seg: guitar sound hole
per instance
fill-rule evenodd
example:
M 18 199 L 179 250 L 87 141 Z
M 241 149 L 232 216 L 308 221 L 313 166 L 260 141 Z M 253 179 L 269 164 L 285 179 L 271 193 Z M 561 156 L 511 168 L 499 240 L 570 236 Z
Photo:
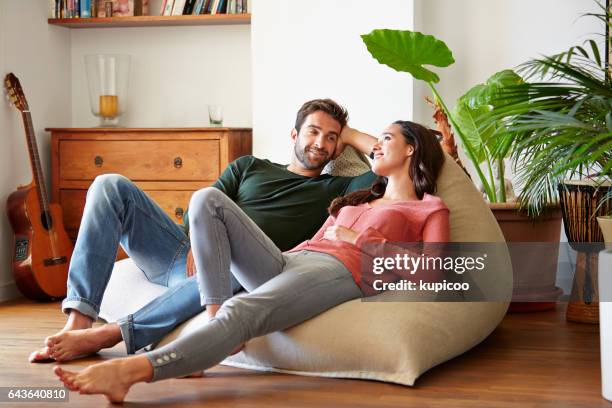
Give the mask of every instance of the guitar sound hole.
M 52 228 L 53 224 L 52 218 L 50 213 L 46 211 L 41 213 L 41 222 L 43 226 L 46 230 L 50 230 Z

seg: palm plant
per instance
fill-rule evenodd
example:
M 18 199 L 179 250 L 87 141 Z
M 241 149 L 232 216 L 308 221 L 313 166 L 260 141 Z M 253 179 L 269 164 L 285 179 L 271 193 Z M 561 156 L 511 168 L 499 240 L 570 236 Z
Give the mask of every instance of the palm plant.
M 520 66 L 519 71 L 528 80 L 538 80 L 503 88 L 500 98 L 509 102 L 495 107 L 481 124 L 483 128 L 502 121 L 510 132 L 498 133 L 498 142 L 503 145 L 510 142 L 514 168 L 518 183 L 522 190 L 520 197 L 521 206 L 536 214 L 541 212 L 546 204 L 557 199 L 557 186 L 565 179 L 591 179 L 598 183 L 610 180 L 612 169 L 612 90 L 609 63 L 602 60 L 597 41 L 589 40 L 582 46 L 575 46 L 565 52 L 528 61 Z M 609 29 L 612 16 L 608 8 L 602 6 L 603 12 L 599 14 L 588 14 L 602 20 Z M 609 48 L 611 39 L 607 36 L 606 41 Z

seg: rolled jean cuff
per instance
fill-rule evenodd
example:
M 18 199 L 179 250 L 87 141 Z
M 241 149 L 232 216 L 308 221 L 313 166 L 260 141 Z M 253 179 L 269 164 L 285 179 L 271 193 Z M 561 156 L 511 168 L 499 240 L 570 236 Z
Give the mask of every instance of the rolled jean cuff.
M 175 348 L 168 345 L 144 354 L 145 356 L 150 362 L 153 368 L 153 375 L 150 382 L 153 382 L 171 378 L 175 378 L 181 375 L 186 375 L 190 373 L 182 373 L 177 365 L 183 358 L 183 354 Z
M 135 354 L 136 351 L 134 341 L 133 318 L 131 314 L 126 317 L 117 320 L 116 323 L 119 327 L 120 331 L 126 347 L 126 354 Z
M 68 315 L 68 309 L 76 310 L 81 313 L 89 317 L 95 322 L 98 318 L 98 314 L 97 307 L 91 303 L 86 299 L 77 297 L 73 297 L 64 299 L 62 303 L 62 312 Z

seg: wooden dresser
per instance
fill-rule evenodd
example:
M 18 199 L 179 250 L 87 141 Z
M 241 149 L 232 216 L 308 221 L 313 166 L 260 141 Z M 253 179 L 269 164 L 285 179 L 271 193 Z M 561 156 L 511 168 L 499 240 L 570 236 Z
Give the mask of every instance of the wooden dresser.
M 52 176 L 52 200 L 62 205 L 64 224 L 70 237 L 76 240 L 88 188 L 96 176 L 108 173 L 117 173 L 128 177 L 151 196 L 175 222 L 182 223 L 183 213 L 187 209 L 192 193 L 201 188 L 213 184 L 225 167 L 238 157 L 252 153 L 252 130 L 244 128 L 47 128 L 51 132 Z

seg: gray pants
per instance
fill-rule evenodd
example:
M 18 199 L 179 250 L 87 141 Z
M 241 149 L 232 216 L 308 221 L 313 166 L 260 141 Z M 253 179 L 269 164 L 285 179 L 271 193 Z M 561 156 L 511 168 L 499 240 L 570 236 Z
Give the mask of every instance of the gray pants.
M 296 325 L 346 301 L 360 297 L 362 293 L 349 272 L 342 263 L 330 255 L 307 251 L 283 254 L 274 244 L 239 207 L 219 190 L 212 188 L 206 188 L 195 193 L 189 206 L 192 250 L 198 274 L 202 304 L 223 303 L 215 318 L 194 332 L 161 348 L 145 354 L 154 367 L 153 381 L 176 377 L 212 367 L 220 362 L 239 345 L 253 338 Z M 249 293 L 231 297 L 230 268 L 236 278 Z

